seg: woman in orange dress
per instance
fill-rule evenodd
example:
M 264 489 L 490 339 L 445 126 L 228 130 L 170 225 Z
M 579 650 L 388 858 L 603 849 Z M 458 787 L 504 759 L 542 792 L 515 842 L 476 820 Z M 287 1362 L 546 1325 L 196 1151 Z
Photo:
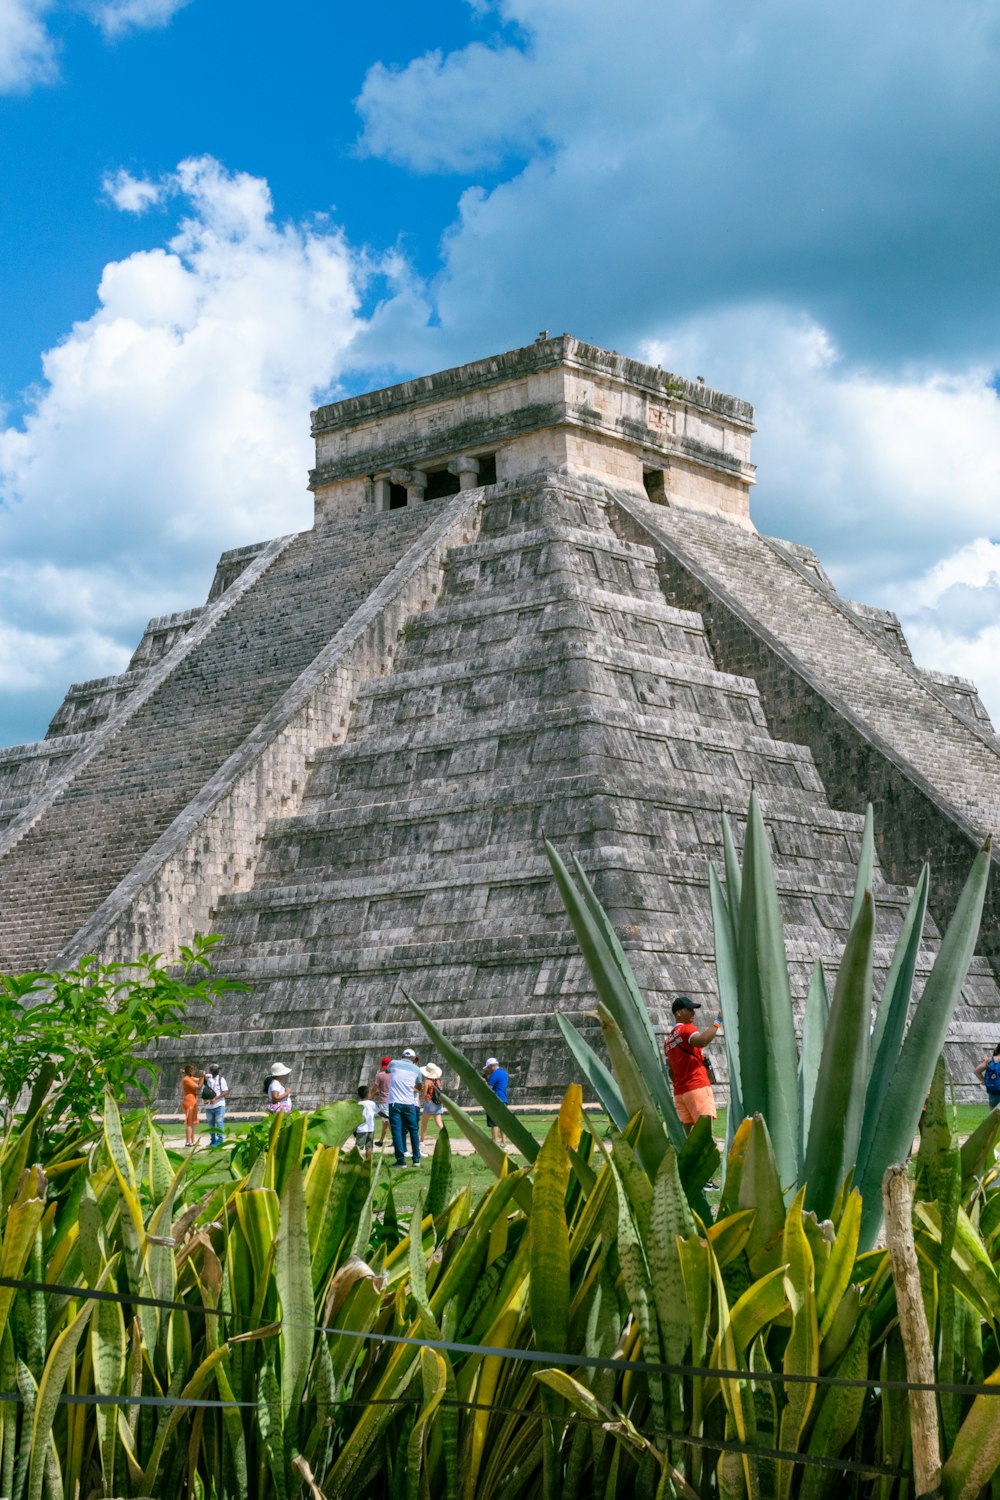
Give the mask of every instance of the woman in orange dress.
M 185 1147 L 195 1146 L 195 1135 L 199 1121 L 198 1110 L 199 1098 L 205 1075 L 196 1071 L 196 1065 L 189 1061 L 185 1066 L 182 1082 L 182 1110 L 185 1122 Z

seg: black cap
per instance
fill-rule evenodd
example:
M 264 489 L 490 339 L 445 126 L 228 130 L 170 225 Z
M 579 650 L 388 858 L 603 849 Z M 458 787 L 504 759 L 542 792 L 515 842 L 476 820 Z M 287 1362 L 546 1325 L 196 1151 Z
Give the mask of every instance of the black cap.
M 672 1003 L 672 1012 L 676 1014 L 681 1009 L 686 1009 L 696 1010 L 702 1008 L 699 1004 L 695 1002 L 688 996 L 682 995 L 676 998 Z

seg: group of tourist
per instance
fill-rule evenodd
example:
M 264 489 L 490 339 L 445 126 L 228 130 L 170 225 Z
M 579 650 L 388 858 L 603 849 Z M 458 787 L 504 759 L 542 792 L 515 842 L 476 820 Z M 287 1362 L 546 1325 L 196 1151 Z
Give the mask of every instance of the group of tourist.
M 420 1066 L 419 1053 L 407 1047 L 398 1059 L 384 1055 L 371 1085 L 359 1087 L 357 1095 L 365 1116 L 354 1133 L 358 1149 L 367 1155 L 373 1153 L 376 1120 L 382 1122 L 378 1146 L 383 1147 L 387 1130 L 391 1137 L 396 1167 L 405 1167 L 407 1144 L 410 1150 L 412 1165 L 419 1165 L 428 1127 L 432 1121 L 441 1130 L 443 1110 L 441 1087 L 442 1069 L 433 1062 Z M 483 1067 L 483 1076 L 498 1099 L 507 1104 L 508 1074 L 495 1057 L 489 1057 Z M 495 1122 L 487 1115 L 487 1123 L 495 1142 L 499 1134 L 501 1144 L 506 1145 L 506 1138 Z
M 380 1149 L 390 1131 L 397 1166 L 405 1165 L 407 1140 L 414 1166 L 420 1164 L 422 1144 L 431 1121 L 441 1130 L 443 1107 L 441 1089 L 442 1069 L 432 1062 L 420 1067 L 418 1052 L 407 1047 L 398 1060 L 384 1055 L 372 1083 L 357 1090 L 364 1117 L 355 1132 L 356 1147 L 367 1155 L 373 1152 L 376 1120 L 381 1122 Z M 224 1145 L 224 1126 L 228 1084 L 218 1063 L 211 1063 L 201 1072 L 193 1061 L 185 1065 L 181 1081 L 182 1109 L 185 1125 L 185 1147 L 195 1147 L 200 1105 L 204 1104 L 210 1148 Z M 271 1065 L 264 1087 L 267 1113 L 291 1113 L 292 1093 L 288 1082 L 292 1069 L 277 1061 Z M 498 1099 L 507 1104 L 508 1073 L 493 1056 L 485 1062 L 483 1074 Z M 499 1131 L 496 1123 L 486 1117 L 495 1142 Z M 500 1132 L 500 1142 L 506 1145 L 506 1137 Z
M 441 1088 L 442 1069 L 432 1062 L 421 1066 L 418 1051 L 406 1047 L 398 1059 L 384 1055 L 372 1082 L 357 1089 L 363 1117 L 354 1134 L 358 1150 L 369 1157 L 375 1148 L 375 1125 L 380 1123 L 379 1148 L 384 1146 L 387 1131 L 391 1136 L 396 1168 L 405 1166 L 408 1145 L 413 1166 L 419 1165 L 428 1127 L 432 1122 L 441 1131 L 443 1108 Z M 712 1070 L 703 1050 L 718 1037 L 722 1026 L 721 1014 L 704 1026 L 698 1026 L 695 1013 L 703 1007 L 687 995 L 678 995 L 671 1004 L 674 1022 L 664 1041 L 664 1057 L 672 1083 L 675 1106 L 684 1131 L 689 1133 L 700 1117 L 717 1118 Z M 222 1147 L 228 1085 L 219 1063 L 211 1063 L 202 1071 L 189 1061 L 182 1077 L 182 1107 L 185 1124 L 185 1147 L 194 1147 L 199 1118 L 199 1105 L 204 1104 L 210 1147 Z M 265 1081 L 266 1110 L 270 1113 L 291 1112 L 290 1067 L 275 1061 Z M 1000 1106 L 1000 1041 L 991 1055 L 983 1058 L 973 1071 L 986 1088 L 990 1110 Z M 482 1074 L 498 1101 L 508 1104 L 509 1074 L 492 1055 L 484 1064 Z M 506 1147 L 506 1138 L 500 1126 L 487 1114 L 486 1122 L 494 1141 Z
M 199 1105 L 205 1104 L 205 1118 L 209 1131 L 209 1146 L 215 1148 L 223 1146 L 226 1105 L 229 1089 L 219 1063 L 211 1063 L 200 1073 L 196 1063 L 188 1061 L 185 1065 L 181 1083 L 182 1109 L 185 1125 L 185 1148 L 194 1147 L 199 1120 Z M 272 1064 L 264 1085 L 267 1113 L 290 1113 L 292 1109 L 292 1095 L 287 1083 L 292 1071 L 287 1065 L 277 1062 Z

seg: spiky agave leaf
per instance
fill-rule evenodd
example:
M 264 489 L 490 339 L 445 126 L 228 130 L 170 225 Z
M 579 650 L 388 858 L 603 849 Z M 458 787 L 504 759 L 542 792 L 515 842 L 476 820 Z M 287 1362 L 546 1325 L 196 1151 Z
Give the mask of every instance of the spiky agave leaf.
M 830 1006 L 822 960 L 817 960 L 812 973 L 805 1009 L 799 1063 L 799 1085 L 802 1152 L 804 1157 L 808 1140 L 816 1083 L 818 1077 Z
M 733 925 L 734 942 L 738 935 L 742 894 L 742 875 L 739 858 L 731 825 L 727 814 L 723 811 L 722 822 L 726 897 Z
M 872 891 L 874 862 L 873 806 L 869 803 L 866 808 L 860 853 L 856 876 L 850 923 L 852 928 L 857 919 L 865 893 Z
M 890 1076 L 897 1066 L 909 1009 L 913 982 L 921 944 L 929 886 L 929 866 L 925 864 L 922 869 L 897 940 L 878 1011 L 871 1043 L 871 1065 L 859 1151 L 859 1161 L 864 1161 L 870 1148 L 872 1133 Z
M 868 1071 L 874 929 L 874 904 L 867 892 L 848 936 L 832 1000 L 813 1101 L 804 1168 L 807 1206 L 822 1219 L 828 1217 L 843 1179 L 856 1161 Z
M 730 1103 L 727 1123 L 733 1130 L 743 1117 L 739 1031 L 738 959 L 730 906 L 715 868 L 709 865 L 710 904 L 712 912 L 716 974 L 719 1003 L 724 1025 L 724 1038 L 727 1054 L 730 1089 Z
M 619 1027 L 635 1064 L 642 1075 L 645 1087 L 670 1129 L 673 1102 L 662 1059 L 649 1016 L 621 944 L 579 864 L 576 868 L 580 885 L 579 889 L 553 846 L 546 840 L 545 847 L 560 892 L 599 996 Z
M 738 955 L 740 1014 L 742 1105 L 747 1114 L 761 1114 L 766 1120 L 782 1186 L 790 1193 L 799 1179 L 799 1143 L 798 1061 L 782 921 L 767 836 L 756 792 L 752 792 L 746 830 Z
M 897 1067 L 890 1073 L 864 1161 L 859 1159 L 856 1178 L 864 1203 L 861 1237 L 862 1250 L 872 1247 L 882 1216 L 880 1186 L 886 1167 L 907 1157 L 938 1058 L 975 949 L 991 864 L 991 841 L 988 837 L 975 859 L 901 1047 Z
M 570 1020 L 560 1012 L 556 1012 L 556 1020 L 562 1034 L 585 1078 L 612 1121 L 619 1130 L 624 1130 L 630 1117 L 622 1097 L 621 1091 L 612 1073 Z

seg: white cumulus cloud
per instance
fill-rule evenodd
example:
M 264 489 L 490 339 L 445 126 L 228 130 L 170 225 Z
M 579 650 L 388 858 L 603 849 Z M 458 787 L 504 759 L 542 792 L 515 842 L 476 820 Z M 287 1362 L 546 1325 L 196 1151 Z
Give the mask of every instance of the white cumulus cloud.
M 0 93 L 11 93 L 25 90 L 37 84 L 50 81 L 56 74 L 55 46 L 45 24 L 45 17 L 50 7 L 49 0 L 0 0 Z
M 89 13 L 106 37 L 115 38 L 129 31 L 164 26 L 169 23 L 174 14 L 188 4 L 191 0 L 100 0 L 88 7 Z
M 358 310 L 361 287 L 371 269 L 330 224 L 277 224 L 266 183 L 204 157 L 183 162 L 166 185 L 181 195 L 183 217 L 170 241 L 105 267 L 94 311 L 43 357 L 44 381 L 23 423 L 0 431 L 0 689 L 24 687 L 25 659 L 47 684 L 53 712 L 70 680 L 122 670 L 148 616 L 202 602 L 218 551 L 311 525 L 309 409 L 335 382 L 362 323 Z M 2 739 L 20 738 L 16 700 L 10 697 Z
M 135 176 L 123 168 L 105 175 L 102 181 L 103 192 L 110 202 L 121 211 L 139 215 L 161 202 L 165 191 L 164 184 Z

